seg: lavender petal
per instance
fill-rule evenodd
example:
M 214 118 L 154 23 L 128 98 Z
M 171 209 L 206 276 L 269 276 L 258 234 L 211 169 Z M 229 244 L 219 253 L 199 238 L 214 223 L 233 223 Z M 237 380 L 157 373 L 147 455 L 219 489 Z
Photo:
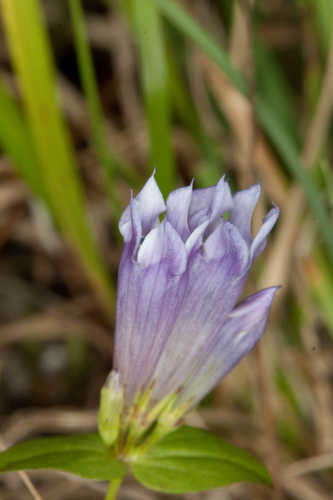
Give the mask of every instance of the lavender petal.
M 194 190 L 192 196 L 189 212 L 189 225 L 191 232 L 202 223 L 208 220 L 211 227 L 207 230 L 214 228 L 216 223 L 223 214 L 225 212 L 231 209 L 233 203 L 230 188 L 223 176 L 216 186 L 202 189 Z
M 155 180 L 153 173 L 137 196 L 134 198 L 137 205 L 137 211 L 140 219 L 142 230 L 142 234 L 145 235 L 153 228 L 159 216 L 166 208 L 163 197 Z M 130 205 L 124 210 L 119 222 L 119 227 L 120 231 L 123 236 L 125 241 L 128 241 L 131 237 L 131 210 Z
M 183 275 L 186 267 L 187 257 L 185 246 L 178 234 L 168 222 L 164 221 L 147 235 L 139 249 L 136 262 L 129 258 L 121 270 L 125 275 L 119 274 L 119 289 L 116 334 L 115 367 L 122 375 L 125 385 L 127 403 L 132 400 L 138 389 L 144 388 L 151 378 L 152 373 L 162 350 L 167 340 L 181 306 L 186 287 L 186 279 Z M 126 294 L 121 294 L 124 288 Z
M 248 265 L 248 248 L 236 228 L 231 228 L 231 224 L 225 223 L 227 228 L 225 237 L 228 241 L 226 245 L 227 249 L 222 255 L 215 254 L 215 258 L 208 259 L 199 252 L 189 260 L 187 273 L 188 281 L 185 296 L 181 308 L 157 366 L 154 377 L 156 380 L 155 397 L 159 399 L 169 392 L 176 390 L 183 383 L 196 360 L 214 333 L 225 321 L 235 305 L 243 287 Z M 220 225 L 215 231 L 222 232 Z
M 180 396 L 179 403 L 190 399 L 193 405 L 201 399 L 254 347 L 261 337 L 265 329 L 271 304 L 278 287 L 272 287 L 263 290 L 247 298 L 233 310 L 228 319 L 223 326 L 221 331 L 217 331 L 206 346 L 206 351 L 191 373 L 189 371 L 187 381 Z
M 191 201 L 192 197 L 192 183 L 186 187 L 180 188 L 170 193 L 167 199 L 166 203 L 167 207 L 166 218 L 182 238 L 185 242 L 190 234 L 188 223 L 188 214 Z
M 258 202 L 260 195 L 261 188 L 259 184 L 251 186 L 250 188 L 238 192 L 234 195 L 233 199 L 234 203 L 233 207 L 230 212 L 230 222 L 236 226 L 239 230 L 246 242 L 250 245 L 252 241 L 251 224 L 252 216 L 255 208 Z
M 279 216 L 280 211 L 278 207 L 274 206 L 266 215 L 263 219 L 263 224 L 254 239 L 251 245 L 250 252 L 252 260 L 258 257 L 259 254 L 264 250 L 266 243 L 268 235 L 274 226 Z

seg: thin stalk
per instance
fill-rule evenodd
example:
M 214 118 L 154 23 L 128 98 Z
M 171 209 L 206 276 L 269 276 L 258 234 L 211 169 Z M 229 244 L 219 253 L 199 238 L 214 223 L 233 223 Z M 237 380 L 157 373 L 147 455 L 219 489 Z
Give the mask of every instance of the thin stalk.
M 109 487 L 106 495 L 105 500 L 112 500 L 116 499 L 118 491 L 120 487 L 122 481 L 121 477 L 120 479 L 116 479 L 112 481 L 110 481 Z
M 79 69 L 82 83 L 87 102 L 88 110 L 92 127 L 92 137 L 98 160 L 104 171 L 106 187 L 111 206 L 116 212 L 117 218 L 120 214 L 120 203 L 116 191 L 114 183 L 116 171 L 116 160 L 111 153 L 107 143 L 103 112 L 99 97 L 97 84 L 92 56 L 89 45 L 84 20 L 84 15 L 82 7 L 81 0 L 69 0 L 69 5 L 73 28 L 74 39 L 78 61 Z
M 167 195 L 175 186 L 175 164 L 171 141 L 171 117 L 170 100 L 168 84 L 168 72 L 163 27 L 161 17 L 155 0 L 131 0 L 123 5 L 129 17 L 129 21 L 135 33 L 140 63 L 140 72 L 150 141 L 151 155 L 151 166 L 156 167 L 156 178 L 163 194 Z

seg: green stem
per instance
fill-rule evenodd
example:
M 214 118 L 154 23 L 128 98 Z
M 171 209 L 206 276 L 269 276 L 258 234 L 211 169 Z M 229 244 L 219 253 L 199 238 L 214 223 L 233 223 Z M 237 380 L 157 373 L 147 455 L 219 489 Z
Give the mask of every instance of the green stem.
M 122 481 L 122 478 L 120 478 L 112 481 L 110 481 L 109 487 L 106 495 L 105 500 L 115 500 L 120 486 Z

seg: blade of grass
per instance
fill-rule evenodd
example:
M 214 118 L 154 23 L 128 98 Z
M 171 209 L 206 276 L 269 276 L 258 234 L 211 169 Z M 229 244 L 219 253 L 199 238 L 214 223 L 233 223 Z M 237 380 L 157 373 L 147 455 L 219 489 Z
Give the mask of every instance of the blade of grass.
M 333 339 L 333 313 L 332 306 L 333 288 L 332 269 L 323 252 L 317 247 L 314 256 L 315 257 L 304 262 L 304 273 L 308 281 L 311 292 L 314 296 L 315 300 L 328 329 L 329 334 Z
M 291 90 L 280 66 L 273 53 L 263 42 L 259 37 L 255 37 L 254 50 L 256 93 L 262 96 L 266 96 L 269 100 L 271 108 L 275 115 L 295 144 L 299 145 L 300 141 L 297 129 L 297 118 L 295 106 Z
M 38 172 L 38 158 L 34 147 L 33 142 L 29 128 L 18 106 L 1 81 L 0 82 L 0 143 L 5 152 L 13 161 L 14 165 L 18 172 L 25 180 L 34 193 L 45 200 L 46 195 L 42 180 Z
M 40 165 L 40 174 L 43 178 L 48 197 L 52 205 L 54 215 L 61 230 L 75 249 L 91 281 L 103 302 L 106 310 L 110 313 L 114 306 L 114 294 L 105 268 L 87 223 L 81 184 L 77 173 L 74 153 L 65 124 L 58 105 L 55 86 L 55 71 L 40 5 L 38 0 L 3 0 L 1 4 L 4 24 L 14 66 L 18 75 L 24 103 Z
M 168 91 L 168 78 L 166 57 L 160 16 L 156 4 L 156 0 L 132 0 L 127 3 L 126 12 L 130 14 L 130 19 L 135 31 L 141 63 L 140 69 L 150 140 L 152 166 L 156 166 L 156 177 L 162 192 L 166 194 L 175 187 L 175 167 L 171 144 L 170 107 Z
M 196 175 L 196 184 L 199 186 L 207 186 L 217 183 L 220 178 L 222 159 L 214 140 L 209 136 L 200 120 L 199 116 L 191 99 L 191 95 L 182 77 L 181 72 L 178 66 L 174 52 L 170 47 L 168 47 L 167 54 L 168 69 L 170 94 L 175 114 L 185 124 L 192 136 L 195 143 L 200 151 L 202 159 L 200 166 L 197 170 Z
M 69 6 L 73 28 L 74 39 L 78 61 L 79 69 L 82 83 L 88 107 L 88 110 L 92 127 L 92 137 L 98 160 L 104 171 L 107 191 L 111 205 L 115 212 L 116 217 L 119 217 L 121 208 L 114 184 L 115 177 L 125 171 L 125 177 L 133 177 L 131 169 L 118 159 L 111 151 L 107 143 L 105 126 L 105 122 L 98 92 L 98 87 L 96 79 L 92 57 L 87 37 L 81 0 L 69 0 Z
M 300 159 L 299 150 L 278 120 L 275 116 L 268 100 L 257 94 L 256 105 L 256 112 L 260 123 L 265 131 L 269 136 L 275 146 L 288 169 L 302 187 L 308 200 L 310 206 L 316 219 L 330 256 L 331 261 L 333 262 L 333 231 L 330 218 L 323 204 L 319 193 L 310 174 L 305 169 Z M 178 3 L 173 0 L 156 0 L 160 10 L 168 19 L 172 23 L 198 45 L 226 74 L 242 94 L 248 95 L 248 88 L 242 74 L 233 67 L 227 56 L 223 51 L 214 41 L 200 26 Z
M 332 31 L 333 5 L 332 0 L 310 0 L 314 13 L 315 20 L 317 27 L 317 34 L 323 48 L 326 53 L 328 52 L 330 42 L 330 38 Z
M 201 27 L 175 0 L 155 0 L 162 14 L 174 25 L 197 44 L 226 74 L 242 94 L 247 95 L 248 91 L 246 81 L 242 74 L 238 70 L 234 68 L 227 55 L 205 31 Z

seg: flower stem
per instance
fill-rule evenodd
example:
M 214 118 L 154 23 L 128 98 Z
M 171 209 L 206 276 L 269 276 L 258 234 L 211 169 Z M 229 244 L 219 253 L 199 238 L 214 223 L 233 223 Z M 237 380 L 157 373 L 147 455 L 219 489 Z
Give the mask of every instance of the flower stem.
M 117 495 L 117 493 L 121 484 L 122 480 L 123 479 L 119 478 L 112 481 L 110 481 L 109 487 L 106 495 L 105 500 L 115 500 Z

